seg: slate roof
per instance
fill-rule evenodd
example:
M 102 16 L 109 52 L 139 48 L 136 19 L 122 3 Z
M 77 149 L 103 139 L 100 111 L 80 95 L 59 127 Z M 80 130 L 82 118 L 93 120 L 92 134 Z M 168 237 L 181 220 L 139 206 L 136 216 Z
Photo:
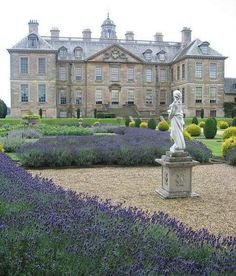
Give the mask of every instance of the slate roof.
M 39 45 L 37 49 L 33 48 L 29 48 L 28 43 L 28 35 L 20 41 L 10 49 L 8 49 L 9 52 L 23 50 L 34 50 L 57 51 L 64 46 L 67 50 L 67 56 L 64 60 L 71 60 L 75 59 L 74 54 L 74 49 L 77 47 L 81 47 L 83 50 L 82 60 L 86 60 L 93 56 L 97 53 L 107 49 L 108 48 L 113 45 L 118 45 L 138 58 L 144 62 L 149 63 L 171 63 L 185 58 L 186 57 L 191 57 L 214 58 L 225 59 L 225 57 L 210 47 L 208 47 L 208 54 L 203 54 L 199 46 L 199 45 L 203 44 L 201 40 L 197 39 L 193 41 L 183 49 L 180 42 L 151 41 L 147 41 L 137 40 L 129 41 L 122 39 L 96 39 L 84 40 L 83 38 L 79 38 L 61 37 L 57 40 L 53 39 L 50 37 L 41 36 L 37 35 L 39 40 Z M 152 56 L 151 60 L 146 60 L 144 54 L 149 48 L 152 52 Z M 160 61 L 157 56 L 161 51 L 161 53 L 165 52 L 165 60 Z
M 225 78 L 224 81 L 224 90 L 225 94 L 231 94 L 236 95 L 236 78 Z

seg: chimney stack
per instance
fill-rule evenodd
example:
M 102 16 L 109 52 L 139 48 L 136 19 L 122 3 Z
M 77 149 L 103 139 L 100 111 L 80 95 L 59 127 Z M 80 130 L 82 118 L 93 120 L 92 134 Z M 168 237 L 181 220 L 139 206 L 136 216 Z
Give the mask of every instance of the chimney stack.
M 161 32 L 157 32 L 154 36 L 155 41 L 160 42 L 164 41 L 163 40 L 163 34 Z
M 131 31 L 127 31 L 125 35 L 126 40 L 129 41 L 133 41 L 134 39 L 134 33 Z
M 51 33 L 51 39 L 54 40 L 59 40 L 59 38 L 60 30 L 56 27 L 52 27 L 50 31 Z
M 181 32 L 182 32 L 182 39 L 181 43 L 182 41 L 182 46 L 184 47 L 188 45 L 191 41 L 191 32 L 192 32 L 190 28 L 186 27 L 185 26 Z
M 91 31 L 88 27 L 88 29 L 84 29 L 82 33 L 83 35 L 83 40 L 91 40 Z
M 33 32 L 37 34 L 38 34 L 38 28 L 39 22 L 38 24 L 37 20 L 31 20 L 28 22 L 29 30 L 29 34 Z

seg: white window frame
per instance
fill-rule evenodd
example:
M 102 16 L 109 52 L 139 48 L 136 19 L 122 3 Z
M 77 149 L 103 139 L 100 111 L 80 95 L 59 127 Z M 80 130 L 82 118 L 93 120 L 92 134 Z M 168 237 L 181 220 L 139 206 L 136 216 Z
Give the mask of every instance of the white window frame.
M 29 84 L 25 83 L 21 83 L 20 86 L 20 102 L 24 103 L 28 103 L 29 101 Z M 24 85 L 25 87 L 25 89 L 21 89 L 23 88 Z M 28 100 L 23 100 L 22 102 L 22 99 L 26 99 Z M 24 95 L 22 94 L 25 93 Z
M 77 81 L 81 81 L 82 79 L 82 68 L 80 67 L 75 67 L 75 80 Z
M 19 68 L 20 74 L 25 74 L 23 75 L 29 74 L 29 57 L 25 56 L 21 56 L 19 60 L 20 65 Z M 27 60 L 27 63 L 23 64 L 23 60 Z
M 201 79 L 203 75 L 203 64 L 201 62 L 197 62 L 195 65 L 195 78 L 200 78 Z
M 96 88 L 95 95 L 95 103 L 98 104 L 102 104 L 103 102 L 103 94 L 102 96 L 103 92 L 102 94 L 102 89 L 98 88 Z
M 102 67 L 96 67 L 95 72 L 95 80 L 98 81 L 102 81 L 103 80 L 103 76 Z
M 166 82 L 167 80 L 167 70 L 165 69 L 160 69 L 160 82 Z
M 145 72 L 146 82 L 152 82 L 153 80 L 153 70 L 150 68 L 146 68 Z
M 62 81 L 66 81 L 67 79 L 67 68 L 65 67 L 59 67 L 59 80 Z
M 44 57 L 38 57 L 38 74 L 43 75 L 47 74 L 46 73 L 46 58 Z M 41 67 L 43 64 L 40 64 L 40 60 L 44 60 L 44 65 L 45 66 Z M 42 67 L 44 69 L 41 71 Z
M 67 102 L 66 91 L 62 89 L 59 91 L 59 103 L 60 105 L 64 105 L 68 103 Z
M 130 104 L 134 104 L 135 102 L 135 98 L 134 89 L 129 89 L 127 92 L 127 103 Z
M 41 103 L 45 103 L 46 101 L 46 97 L 47 93 L 46 91 L 47 89 L 46 84 L 42 83 L 39 83 L 38 86 L 38 102 Z M 40 90 L 43 88 L 41 87 L 44 87 L 44 91 Z M 41 95 L 41 92 L 44 92 L 44 95 Z
M 75 91 L 75 104 L 82 104 L 82 91 L 79 89 Z
M 195 102 L 198 103 L 202 103 L 203 99 L 203 88 L 199 86 L 197 88 L 196 86 L 195 93 Z
M 217 63 L 210 63 L 209 66 L 209 75 L 210 79 L 217 79 Z
M 151 90 L 147 90 L 145 96 L 145 105 L 153 105 L 153 91 Z
M 120 68 L 118 67 L 111 67 L 110 70 L 110 80 L 113 81 L 119 81 L 120 79 Z
M 160 90 L 160 97 L 159 102 L 160 100 L 160 105 L 165 105 L 166 103 L 166 91 L 164 90 Z
M 130 81 L 134 81 L 134 67 L 128 67 L 127 72 L 127 80 Z
M 213 86 L 209 88 L 209 95 L 210 103 L 216 103 L 217 97 L 217 87 Z

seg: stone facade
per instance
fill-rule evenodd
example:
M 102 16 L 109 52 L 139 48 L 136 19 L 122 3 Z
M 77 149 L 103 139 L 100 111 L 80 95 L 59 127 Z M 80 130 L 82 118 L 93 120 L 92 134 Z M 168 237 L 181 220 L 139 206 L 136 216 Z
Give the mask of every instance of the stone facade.
M 78 108 L 83 116 L 93 116 L 95 109 L 103 111 L 114 111 L 121 106 L 135 107 L 139 116 L 143 117 L 158 116 L 167 109 L 172 100 L 172 90 L 179 89 L 184 93 L 184 112 L 186 116 L 194 116 L 200 114 L 201 109 L 204 109 L 205 116 L 223 116 L 224 88 L 224 63 L 225 57 L 220 54 L 210 47 L 208 42 L 203 42 L 198 39 L 191 41 L 191 30 L 187 28 L 182 29 L 182 42 L 164 42 L 162 33 L 156 33 L 154 41 L 142 41 L 134 40 L 134 34 L 130 31 L 126 33 L 125 39 L 117 39 L 114 22 L 108 17 L 101 26 L 101 37 L 97 39 L 92 38 L 90 29 L 83 30 L 83 38 L 77 38 L 59 37 L 60 31 L 56 28 L 51 29 L 51 37 L 43 37 L 38 34 L 38 23 L 34 21 L 29 21 L 29 34 L 9 50 L 11 65 L 11 104 L 12 116 L 17 117 L 21 116 L 30 110 L 37 114 L 41 108 L 44 117 L 75 117 Z

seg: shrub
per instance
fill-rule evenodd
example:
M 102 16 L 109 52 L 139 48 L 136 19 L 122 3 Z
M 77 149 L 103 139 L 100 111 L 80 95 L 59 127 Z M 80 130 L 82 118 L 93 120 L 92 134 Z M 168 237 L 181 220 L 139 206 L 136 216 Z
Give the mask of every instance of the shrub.
M 212 151 L 205 146 L 204 144 L 199 141 L 193 140 L 189 141 L 186 141 L 186 151 L 191 155 L 193 159 L 200 162 L 200 163 L 209 162 L 209 160 L 212 156 Z
M 116 118 L 116 114 L 112 113 L 108 113 L 98 112 L 96 114 L 96 118 Z
M 138 127 L 139 128 L 141 123 L 141 119 L 140 118 L 136 118 L 135 121 L 135 127 Z
M 222 136 L 224 140 L 233 136 L 236 136 L 236 127 L 230 127 L 228 128 L 224 131 Z
M 131 122 L 131 121 L 130 117 L 126 117 L 125 120 L 125 126 L 128 127 L 130 122 Z
M 194 118 L 193 116 L 192 123 L 193 124 L 199 125 L 198 124 L 198 120 L 196 116 Z
M 23 128 L 14 130 L 8 132 L 8 137 L 11 138 L 17 138 L 32 139 L 37 139 L 41 137 L 42 137 L 42 133 L 38 130 L 34 128 Z
M 141 122 L 140 127 L 141 128 L 147 128 L 148 127 L 148 123 L 146 122 Z
M 167 131 L 169 129 L 169 125 L 168 122 L 163 120 L 164 121 L 160 121 L 158 124 L 157 128 L 161 131 Z
M 148 128 L 152 129 L 156 129 L 157 124 L 155 119 L 154 118 L 150 118 L 148 121 Z
M 229 127 L 229 124 L 225 121 L 219 121 L 218 124 L 220 129 L 225 129 Z
M 45 135 L 51 136 L 52 134 L 53 136 L 60 135 L 91 135 L 93 134 L 93 130 L 88 128 L 79 127 L 71 126 L 56 126 L 40 124 L 40 125 L 37 126 L 37 130 L 38 129 Z
M 7 107 L 4 101 L 0 99 L 0 118 L 5 118 L 7 114 Z
M 235 246 L 236 242 L 235 237 L 227 237 L 215 236 L 206 229 L 195 230 L 161 212 L 150 214 L 135 207 L 124 208 L 121 204 L 115 206 L 108 200 L 103 201 L 98 198 L 64 189 L 54 184 L 52 180 L 33 176 L 7 157 L 6 155 L 1 153 L 0 158 L 1 167 L 0 174 L 1 229 L 0 233 L 1 255 L 1 275 L 143 275 L 235 275 L 235 257 L 236 253 Z
M 215 136 L 217 132 L 217 126 L 215 120 L 212 118 L 208 118 L 205 123 L 204 130 L 204 136 L 208 139 L 213 139 Z
M 22 138 L 15 138 L 3 137 L 5 138 L 0 138 L 0 143 L 3 144 L 4 150 L 6 152 L 16 152 L 22 145 L 26 144 L 26 140 Z
M 201 129 L 198 125 L 194 124 L 189 124 L 191 125 L 187 126 L 185 130 L 192 136 L 200 136 L 201 134 Z
M 236 118 L 234 118 L 231 123 L 231 126 L 236 126 Z
M 234 148 L 236 147 L 236 136 L 232 137 L 231 137 L 227 139 L 226 139 L 222 145 L 222 154 L 225 155 L 228 153 L 229 149 Z
M 97 109 L 95 107 L 94 112 L 94 118 L 97 118 Z
M 226 157 L 225 157 L 229 164 L 232 165 L 236 166 L 236 147 L 229 149 L 227 155 L 226 153 Z
M 135 127 L 135 121 L 131 121 L 129 124 L 129 127 Z
M 93 123 L 93 126 L 99 126 L 101 124 L 99 123 L 101 122 L 97 121 Z
M 188 141 L 192 140 L 192 138 L 190 134 L 185 130 L 183 131 L 184 139 L 186 140 L 190 140 Z
M 200 126 L 198 127 L 204 128 L 205 124 L 205 122 L 204 121 L 200 121 L 198 125 Z
M 3 152 L 4 151 L 4 147 L 3 144 L 0 143 L 0 152 Z
M 80 109 L 78 108 L 76 112 L 77 117 L 79 120 L 80 116 Z

